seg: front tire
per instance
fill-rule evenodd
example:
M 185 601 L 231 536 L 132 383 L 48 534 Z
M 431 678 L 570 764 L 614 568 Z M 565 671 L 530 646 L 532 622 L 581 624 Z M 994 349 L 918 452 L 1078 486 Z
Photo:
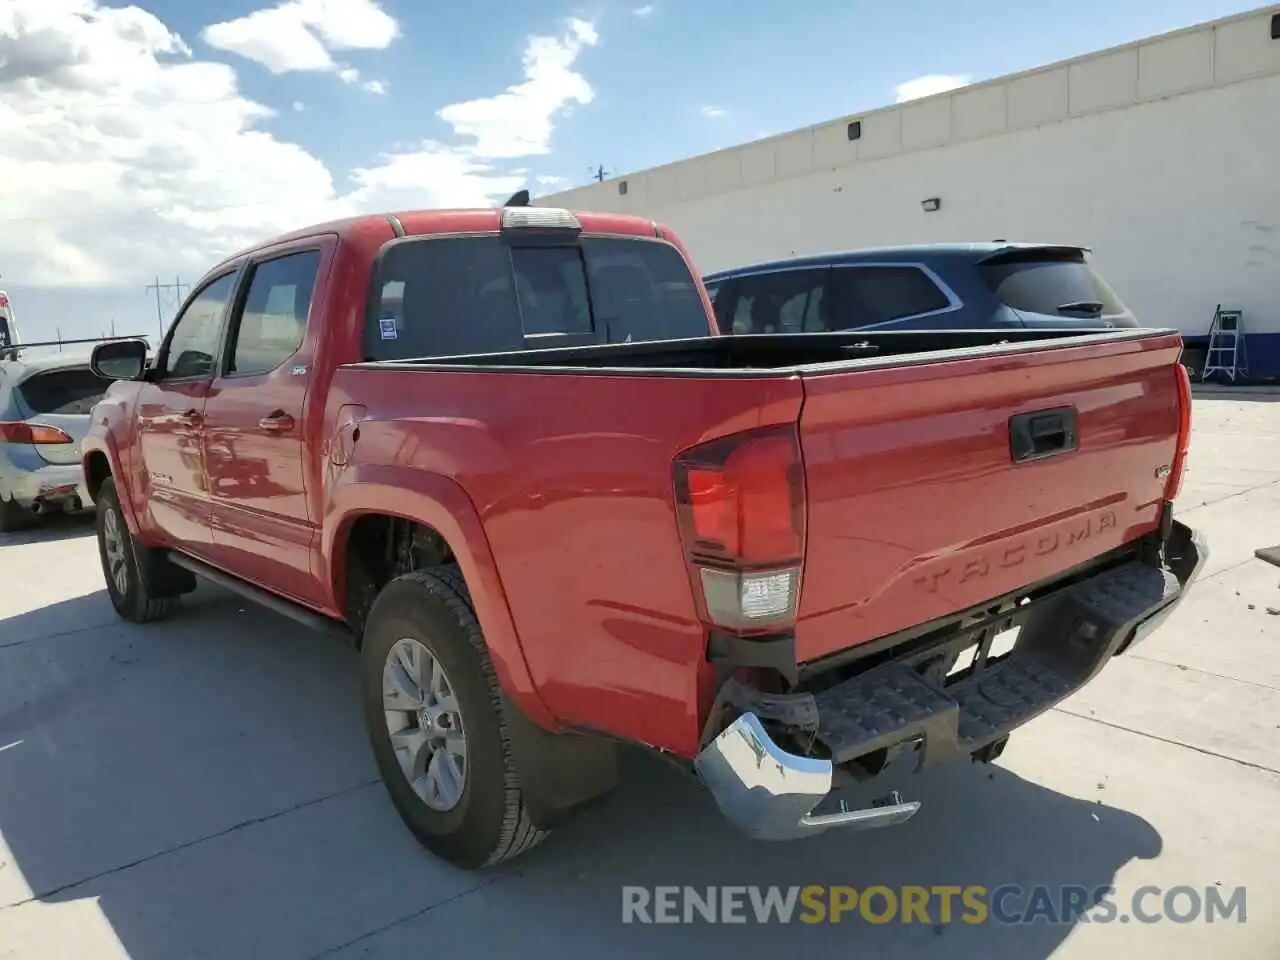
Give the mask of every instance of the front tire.
M 467 589 L 456 567 L 447 566 L 412 572 L 395 579 L 380 592 L 367 618 L 361 652 L 361 690 L 368 734 L 382 780 L 403 822 L 429 851 L 449 862 L 467 869 L 486 867 L 516 856 L 534 847 L 547 833 L 533 826 L 527 811 L 505 721 L 503 699 Z
M 151 560 L 150 553 L 135 541 L 126 524 L 113 480 L 105 479 L 96 498 L 96 524 L 100 558 L 108 593 L 114 608 L 122 618 L 138 623 L 143 623 L 163 619 L 175 614 L 180 609 L 180 597 L 172 591 L 160 596 L 155 589 L 154 571 L 144 566 L 143 559 Z

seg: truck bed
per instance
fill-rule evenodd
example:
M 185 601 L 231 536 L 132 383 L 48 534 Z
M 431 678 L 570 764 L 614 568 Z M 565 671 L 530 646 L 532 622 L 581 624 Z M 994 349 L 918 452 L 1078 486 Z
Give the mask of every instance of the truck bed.
M 671 464 L 683 450 L 742 430 L 779 425 L 796 427 L 804 465 L 806 536 L 800 604 L 790 651 L 802 668 L 1061 576 L 1156 529 L 1178 441 L 1177 332 L 1129 329 L 1110 331 L 970 331 L 761 335 L 584 347 L 348 365 L 336 372 L 332 398 L 368 407 L 359 442 L 368 460 L 449 477 L 460 485 L 479 512 L 528 665 L 549 709 L 569 723 L 604 729 L 691 755 L 701 731 L 686 705 L 713 696 L 705 643 L 675 517 Z M 1047 413 L 1070 411 L 1070 434 L 1058 448 L 1014 461 L 1012 426 Z M 618 695 L 637 708 L 619 716 Z
M 366 361 L 381 368 L 498 370 L 532 368 L 545 372 L 581 373 L 585 370 L 632 375 L 712 375 L 719 373 L 734 376 L 804 372 L 807 368 L 848 363 L 862 369 L 936 362 L 967 357 L 1078 346 L 1083 344 L 1143 339 L 1176 331 L 1139 329 L 1061 330 L 983 330 L 849 332 L 712 336 L 680 340 L 606 344 L 386 361 Z

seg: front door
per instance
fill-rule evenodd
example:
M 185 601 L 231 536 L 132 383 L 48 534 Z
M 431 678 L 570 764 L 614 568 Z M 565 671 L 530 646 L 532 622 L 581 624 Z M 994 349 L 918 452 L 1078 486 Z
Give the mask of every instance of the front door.
M 227 307 L 235 286 L 235 271 L 210 280 L 189 300 L 171 328 L 151 377 L 141 385 L 137 400 L 138 429 L 141 456 L 142 502 L 134 504 L 140 516 L 150 518 L 144 525 L 169 544 L 197 554 L 205 555 L 211 542 L 209 505 L 202 451 L 203 416 L 205 400 L 213 375 Z
M 312 550 L 317 530 L 309 511 L 305 481 L 304 408 L 311 371 L 311 349 L 306 336 L 311 299 L 323 256 L 321 250 L 309 249 L 285 253 L 249 266 L 245 290 L 232 314 L 224 359 L 204 406 L 204 456 L 213 516 L 214 563 L 249 579 L 263 582 L 301 602 L 319 602 L 317 581 L 311 569 Z

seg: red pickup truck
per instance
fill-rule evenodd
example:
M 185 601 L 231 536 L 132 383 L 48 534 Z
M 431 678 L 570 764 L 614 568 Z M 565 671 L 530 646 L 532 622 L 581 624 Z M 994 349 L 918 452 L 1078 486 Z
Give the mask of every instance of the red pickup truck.
M 1190 393 L 1176 332 L 1161 330 L 875 332 L 718 336 L 702 285 L 671 232 L 642 218 L 518 207 L 367 216 L 298 231 L 223 261 L 193 289 L 152 362 L 142 341 L 111 341 L 94 350 L 93 368 L 111 381 L 83 448 L 107 589 L 119 615 L 138 622 L 168 616 L 202 576 L 308 625 L 354 638 L 361 651 L 361 687 L 371 745 L 389 793 L 408 827 L 432 852 L 468 868 L 519 854 L 617 781 L 617 742 L 642 744 L 678 759 L 701 778 L 726 816 L 753 837 L 777 839 L 903 822 L 919 807 L 892 792 L 855 809 L 848 803 L 889 767 L 996 758 L 1012 730 L 1062 700 L 1147 633 L 1178 604 L 1207 555 L 1201 538 L 1172 517 L 1190 436 Z

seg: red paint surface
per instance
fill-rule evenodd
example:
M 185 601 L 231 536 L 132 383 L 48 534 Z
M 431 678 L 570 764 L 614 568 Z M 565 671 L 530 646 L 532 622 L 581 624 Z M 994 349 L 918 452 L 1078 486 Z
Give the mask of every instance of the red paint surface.
M 538 723 L 588 726 L 691 757 L 712 695 L 705 643 L 673 509 L 672 460 L 689 446 L 754 427 L 799 422 L 805 468 L 808 535 L 796 646 L 804 661 L 964 608 L 1059 572 L 1153 528 L 1163 485 L 1155 470 L 1173 461 L 1178 423 L 1177 337 L 857 372 L 735 380 L 356 368 L 372 260 L 394 233 L 386 218 L 368 217 L 298 232 L 232 262 L 320 242 L 325 252 L 304 342 L 297 356 L 270 375 L 170 389 L 156 384 L 113 384 L 83 449 L 108 455 L 134 532 L 148 544 L 178 547 L 328 615 L 341 613 L 346 533 L 363 512 L 389 513 L 429 524 L 445 537 L 457 555 L 504 690 Z M 1012 414 L 1071 403 L 1079 409 L 1081 450 L 1070 456 L 1015 467 L 1008 457 L 1007 422 Z M 405 213 L 398 218 L 410 234 L 494 230 L 496 211 Z M 585 231 L 654 237 L 654 224 L 637 218 L 582 214 Z M 292 432 L 266 434 L 258 421 L 280 410 L 295 419 Z M 159 497 L 149 478 L 157 471 L 174 479 Z M 194 428 L 183 414 L 195 406 L 204 419 Z

